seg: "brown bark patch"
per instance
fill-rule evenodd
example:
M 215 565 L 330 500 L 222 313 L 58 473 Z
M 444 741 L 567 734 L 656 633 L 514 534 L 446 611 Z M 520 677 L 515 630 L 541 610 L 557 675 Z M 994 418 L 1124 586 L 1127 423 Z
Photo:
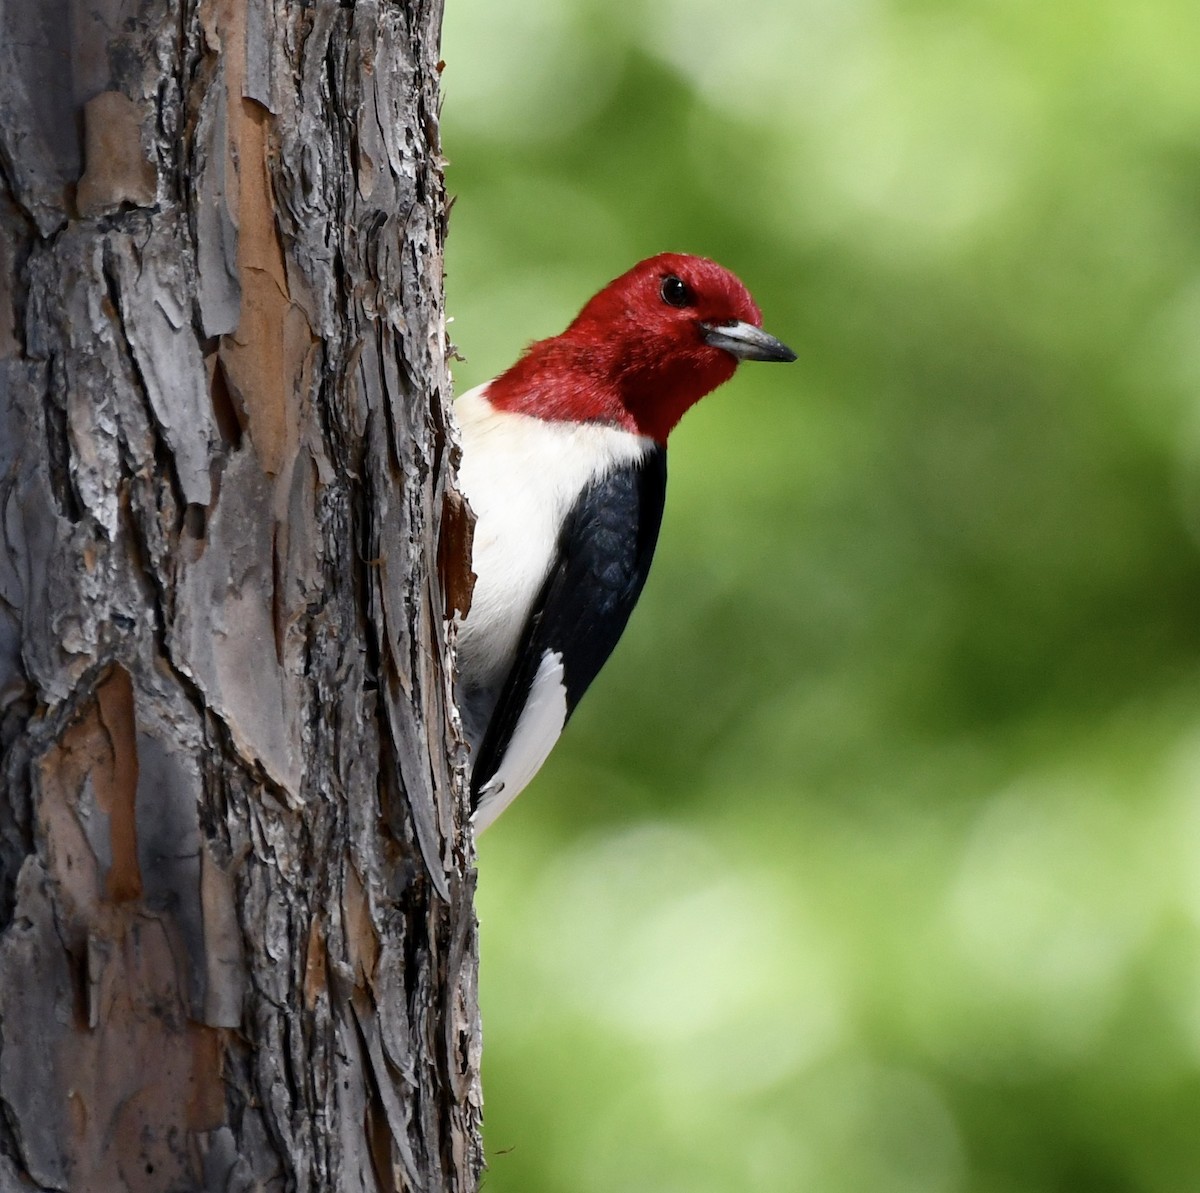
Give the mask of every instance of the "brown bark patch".
M 327 990 L 328 980 L 326 960 L 325 937 L 319 920 L 315 915 L 310 923 L 306 946 L 303 994 L 306 1009 L 311 1011 L 315 1006 L 320 995 Z
M 373 976 L 379 953 L 379 940 L 372 923 L 370 906 L 362 883 L 354 866 L 347 866 L 345 873 L 345 881 L 343 893 L 343 918 L 348 958 L 357 983 L 361 984 Z
M 157 169 L 145 150 L 142 137 L 143 109 L 119 91 L 106 91 L 89 99 L 84 108 L 85 148 L 85 169 L 78 185 L 76 199 L 78 213 L 84 218 L 91 218 L 116 211 L 126 202 L 138 207 L 152 206 L 157 196 Z
M 226 1122 L 226 1111 L 222 1075 L 223 1033 L 217 1030 L 190 1025 L 188 1032 L 188 1040 L 191 1048 L 192 1068 L 190 1087 L 191 1095 L 187 1103 L 186 1114 L 187 1125 L 190 1131 L 199 1134 L 214 1131 Z
M 297 417 L 292 398 L 299 391 L 314 340 L 308 321 L 289 293 L 283 247 L 278 227 L 270 170 L 273 116 L 264 106 L 246 96 L 246 5 L 230 0 L 212 0 L 201 7 L 207 42 L 222 55 L 227 97 L 227 178 L 236 178 L 237 267 L 242 294 L 237 329 L 222 337 L 220 355 L 226 381 L 265 473 L 278 477 L 286 471 L 295 455 Z
M 75 1014 L 64 1019 L 52 998 L 12 1000 L 3 1008 L 6 1036 L 23 1039 L 26 1052 L 43 1056 L 55 1080 L 43 1096 L 12 1088 L 13 1074 L 1 1075 L 22 1120 L 35 1113 L 46 1139 L 32 1168 L 81 1190 L 122 1189 L 137 1193 L 196 1186 L 199 1178 L 191 1134 L 219 1128 L 226 1119 L 221 1031 L 189 1020 L 188 961 L 174 913 L 144 905 L 136 816 L 140 772 L 135 689 L 129 672 L 115 666 L 96 688 L 95 696 L 40 762 L 38 833 L 46 858 L 45 880 L 35 886 L 35 868 L 20 890 L 17 913 L 24 937 L 3 942 L 0 956 L 21 948 L 31 973 L 77 974 Z
M 137 900 L 143 891 L 137 849 L 136 800 L 139 772 L 133 690 L 130 675 L 118 666 L 107 681 L 97 689 L 98 718 L 107 739 L 112 765 L 94 777 L 99 805 L 109 814 L 111 860 L 106 885 L 107 898 L 115 902 Z
M 96 699 L 65 732 L 58 746 L 42 760 L 40 778 L 45 797 L 40 808 L 40 826 L 45 836 L 51 872 L 64 895 L 71 920 L 78 923 L 93 916 L 100 896 L 117 903 L 138 899 L 143 891 L 137 852 L 136 807 L 138 764 L 132 683 L 126 670 L 116 666 L 96 689 Z
M 438 543 L 438 564 L 445 596 L 445 616 L 450 619 L 456 615 L 465 617 L 470 609 L 476 577 L 471 565 L 475 518 L 467 501 L 456 489 L 448 487 L 444 498 Z
M 170 1187 L 193 1187 L 196 1179 L 188 1132 L 212 1130 L 224 1121 L 224 1093 L 220 1076 L 220 1032 L 184 1020 L 175 956 L 164 922 L 134 913 L 110 920 L 103 928 L 109 934 L 105 948 L 89 950 L 96 1016 L 94 1029 L 78 1024 L 60 1034 L 56 1050 L 58 1067 L 71 1091 L 71 1169 L 78 1174 L 77 1189 L 127 1189 L 137 1193 L 153 1193 Z

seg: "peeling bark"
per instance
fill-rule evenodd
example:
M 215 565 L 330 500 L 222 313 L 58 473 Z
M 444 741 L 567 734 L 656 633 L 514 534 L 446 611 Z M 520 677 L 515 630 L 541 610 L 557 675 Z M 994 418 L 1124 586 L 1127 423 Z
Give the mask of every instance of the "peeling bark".
M 40 0 L 0 0 L 0 1190 L 474 1190 L 481 1170 L 473 860 L 464 827 L 463 757 L 449 683 L 444 612 L 467 599 L 467 523 L 453 494 L 441 282 L 445 208 L 437 125 L 438 0 Z

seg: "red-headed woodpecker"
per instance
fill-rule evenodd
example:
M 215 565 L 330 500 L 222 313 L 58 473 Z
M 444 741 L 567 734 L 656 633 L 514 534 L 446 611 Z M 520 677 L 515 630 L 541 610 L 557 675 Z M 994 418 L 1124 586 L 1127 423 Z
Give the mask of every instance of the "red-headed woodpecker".
M 507 372 L 463 395 L 455 405 L 464 443 L 459 483 L 476 517 L 472 565 L 477 577 L 471 607 L 458 632 L 459 703 L 472 756 L 471 793 L 476 831 L 489 825 L 539 770 L 579 701 L 618 642 L 645 582 L 657 540 L 665 497 L 667 435 L 693 404 L 732 376 L 740 360 L 793 361 L 796 354 L 761 328 L 761 313 L 741 280 L 709 259 L 663 253 L 638 264 L 597 293 L 562 334 L 533 344 Z

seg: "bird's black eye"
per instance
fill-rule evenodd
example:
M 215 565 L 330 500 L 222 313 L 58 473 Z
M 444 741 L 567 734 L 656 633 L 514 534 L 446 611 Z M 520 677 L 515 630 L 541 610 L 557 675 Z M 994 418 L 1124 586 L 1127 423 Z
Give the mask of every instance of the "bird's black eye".
M 686 307 L 694 304 L 695 296 L 691 289 L 682 279 L 675 275 L 668 275 L 661 280 L 660 293 L 663 301 L 672 306 L 680 308 Z

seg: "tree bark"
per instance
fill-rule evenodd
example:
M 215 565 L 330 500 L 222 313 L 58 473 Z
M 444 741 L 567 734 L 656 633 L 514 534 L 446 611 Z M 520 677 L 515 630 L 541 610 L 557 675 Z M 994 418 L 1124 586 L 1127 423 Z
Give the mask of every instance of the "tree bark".
M 0 1190 L 474 1190 L 481 1169 L 473 870 L 444 624 L 446 592 L 463 593 L 465 542 L 453 505 L 442 289 L 445 206 L 436 117 L 440 0 L 0 0 Z

